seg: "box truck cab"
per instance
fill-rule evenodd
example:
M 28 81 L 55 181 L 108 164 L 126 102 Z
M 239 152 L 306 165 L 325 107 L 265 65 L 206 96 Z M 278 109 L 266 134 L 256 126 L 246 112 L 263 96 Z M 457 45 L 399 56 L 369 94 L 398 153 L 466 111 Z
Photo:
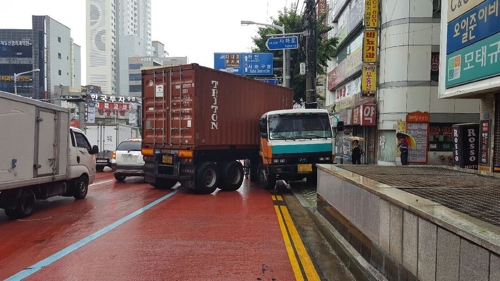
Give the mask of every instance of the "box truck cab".
M 310 182 L 316 182 L 317 174 L 315 163 L 333 163 L 332 146 L 332 129 L 329 118 L 328 111 L 324 109 L 290 109 L 288 110 L 278 110 L 265 113 L 260 119 L 259 125 L 260 129 L 260 149 L 261 163 L 258 168 L 258 180 L 261 186 L 267 189 L 273 189 L 277 179 L 290 180 L 299 180 L 305 178 Z
M 82 131 L 69 125 L 70 116 L 67 108 L 23 97 L 0 91 L 0 131 L 5 133 L 0 134 L 0 208 L 4 209 L 8 217 L 15 218 L 23 218 L 31 215 L 34 209 L 36 199 L 45 199 L 55 196 L 66 196 L 81 199 L 86 197 L 89 185 L 95 180 L 96 167 L 95 156 L 98 152 L 98 146 L 92 146 Z

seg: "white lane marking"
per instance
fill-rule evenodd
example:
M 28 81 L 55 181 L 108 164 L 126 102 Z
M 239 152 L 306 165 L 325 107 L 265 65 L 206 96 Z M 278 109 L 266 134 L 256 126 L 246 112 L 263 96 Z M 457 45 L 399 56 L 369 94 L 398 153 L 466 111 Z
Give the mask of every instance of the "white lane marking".
M 182 189 L 176 189 L 164 196 L 130 214 L 100 230 L 67 247 L 60 251 L 44 259 L 39 262 L 24 269 L 12 276 L 4 280 L 9 281 L 20 280 L 25 278 L 29 276 L 43 268 L 49 265 L 80 248 L 94 240 L 119 226 L 165 200 L 171 197 Z

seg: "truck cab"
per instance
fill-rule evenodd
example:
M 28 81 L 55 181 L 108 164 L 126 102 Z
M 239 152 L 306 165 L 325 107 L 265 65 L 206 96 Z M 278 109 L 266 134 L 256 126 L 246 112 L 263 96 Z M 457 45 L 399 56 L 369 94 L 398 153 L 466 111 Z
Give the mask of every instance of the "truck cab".
M 288 110 L 281 110 L 266 112 L 260 119 L 259 123 L 261 140 L 260 143 L 260 149 L 261 163 L 257 170 L 258 181 L 263 188 L 270 189 L 274 188 L 277 179 L 290 180 L 300 180 L 307 177 L 307 181 L 315 183 L 317 178 L 317 172 L 315 164 L 320 163 L 333 163 L 334 156 L 332 154 L 332 137 L 333 133 L 329 118 L 328 111 L 323 109 L 292 109 Z

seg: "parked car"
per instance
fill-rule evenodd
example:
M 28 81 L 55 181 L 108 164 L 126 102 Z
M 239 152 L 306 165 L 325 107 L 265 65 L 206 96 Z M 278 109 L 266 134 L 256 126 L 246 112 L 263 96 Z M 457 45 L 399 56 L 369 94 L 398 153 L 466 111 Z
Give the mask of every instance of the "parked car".
M 113 151 L 111 161 L 111 167 L 114 174 L 115 179 L 120 182 L 123 182 L 127 176 L 144 176 L 144 169 L 143 171 L 144 163 L 143 156 L 141 152 L 141 139 L 127 139 L 129 140 L 122 141 L 117 147 L 115 151 Z

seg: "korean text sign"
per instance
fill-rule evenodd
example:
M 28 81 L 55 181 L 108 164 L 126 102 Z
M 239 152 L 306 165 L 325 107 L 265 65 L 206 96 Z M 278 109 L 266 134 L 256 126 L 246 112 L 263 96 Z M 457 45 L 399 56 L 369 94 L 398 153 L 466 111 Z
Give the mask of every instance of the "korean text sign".
M 448 23 L 447 28 L 447 55 L 484 39 L 496 33 L 500 32 L 500 23 L 499 4 L 500 0 L 486 0 L 486 1 L 470 10 L 454 20 Z
M 365 27 L 370 28 L 377 28 L 378 26 L 379 5 L 379 0 L 365 0 Z
M 377 60 L 377 48 L 378 32 L 375 30 L 365 30 L 364 32 L 363 45 L 363 62 L 376 62 Z
M 446 56 L 447 62 L 445 87 L 447 88 L 485 78 L 494 76 L 500 74 L 500 64 L 499 60 L 500 48 L 500 32 L 494 35 L 451 54 Z

